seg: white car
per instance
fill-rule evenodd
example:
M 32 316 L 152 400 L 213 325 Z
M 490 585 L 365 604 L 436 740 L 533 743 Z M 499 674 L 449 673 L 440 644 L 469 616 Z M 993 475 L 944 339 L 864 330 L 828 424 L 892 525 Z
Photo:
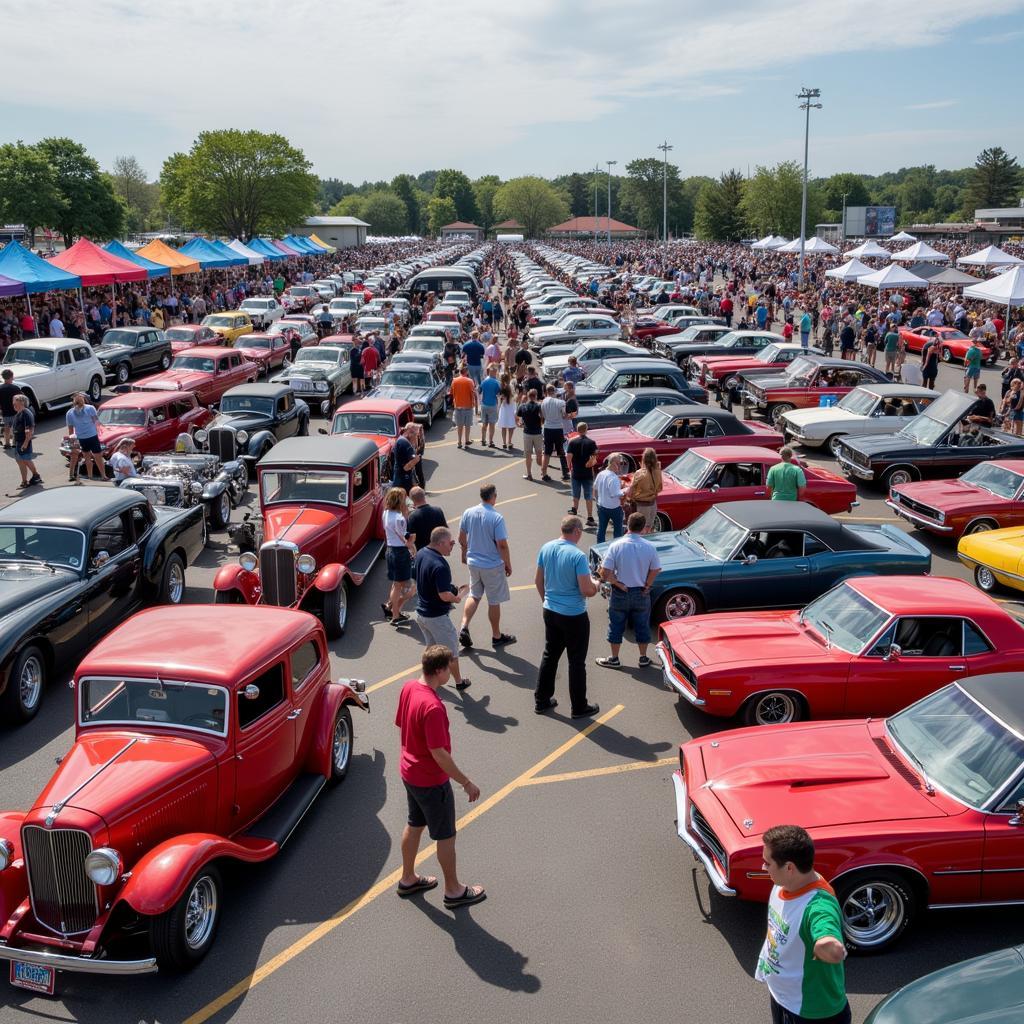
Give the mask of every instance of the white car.
M 939 392 L 916 386 L 898 383 L 861 385 L 846 395 L 834 407 L 793 410 L 783 414 L 780 425 L 788 439 L 805 446 L 815 448 L 828 447 L 835 455 L 843 438 L 851 435 L 884 434 L 896 433 L 913 422 L 914 418 L 939 396 Z
M 3 368 L 14 372 L 14 382 L 29 399 L 35 412 L 43 412 L 50 406 L 70 405 L 72 396 L 78 391 L 86 392 L 91 403 L 96 404 L 101 400 L 105 372 L 100 360 L 87 342 L 75 339 L 34 339 L 15 342 L 8 347 L 3 360 Z
M 264 329 L 285 314 L 284 307 L 273 297 L 252 297 L 242 301 L 239 306 L 239 311 L 248 314 L 254 325 Z
M 685 317 L 700 317 L 704 316 L 698 308 L 691 305 L 676 304 L 660 305 L 648 314 L 653 318 L 668 323 L 674 323 L 679 319 Z
M 443 300 L 444 304 L 451 304 L 463 308 L 472 308 L 472 300 L 468 293 L 464 291 L 459 291 L 451 290 L 444 293 Z
M 530 333 L 531 343 L 534 348 L 541 349 L 546 345 L 576 340 L 618 338 L 622 336 L 621 325 L 609 316 L 591 314 L 584 312 L 563 317 L 556 325 L 537 328 Z
M 597 339 L 579 342 L 571 351 L 555 355 L 544 355 L 541 361 L 542 374 L 545 381 L 556 379 L 567 367 L 570 355 L 576 357 L 578 364 L 587 374 L 603 361 L 626 357 L 642 358 L 650 356 L 649 350 L 620 341 Z

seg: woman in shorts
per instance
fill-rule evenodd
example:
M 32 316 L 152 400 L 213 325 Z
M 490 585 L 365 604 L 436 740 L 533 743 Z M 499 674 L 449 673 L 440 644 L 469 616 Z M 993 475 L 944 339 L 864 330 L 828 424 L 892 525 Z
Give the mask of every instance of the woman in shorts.
M 412 582 L 414 547 L 414 535 L 409 531 L 405 513 L 407 498 L 406 491 L 400 487 L 391 487 L 385 497 L 382 517 L 387 546 L 386 553 L 387 577 L 391 584 L 389 599 L 382 607 L 385 615 L 393 625 L 401 625 L 410 621 L 410 617 L 403 614 L 403 606 L 412 598 L 415 589 Z

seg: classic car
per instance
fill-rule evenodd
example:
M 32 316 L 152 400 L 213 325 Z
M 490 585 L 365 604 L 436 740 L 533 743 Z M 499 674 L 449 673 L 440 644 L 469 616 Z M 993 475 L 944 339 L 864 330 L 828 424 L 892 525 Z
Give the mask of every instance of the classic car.
M 440 338 L 445 343 L 450 335 L 452 340 L 461 341 L 464 333 L 459 324 L 437 323 L 430 324 L 420 323 L 411 328 L 406 340 L 415 338 L 426 337 Z
M 783 436 L 765 425 L 740 420 L 730 412 L 712 407 L 689 404 L 665 405 L 654 409 L 632 426 L 615 426 L 588 430 L 588 436 L 597 446 L 599 463 L 616 451 L 625 455 L 628 472 L 632 472 L 638 467 L 645 448 L 653 448 L 664 467 L 686 450 L 711 446 L 744 444 L 779 449 L 784 442 Z
M 928 576 L 918 579 L 866 576 L 848 579 L 798 611 L 750 611 L 701 616 L 660 626 L 657 649 L 666 685 L 692 706 L 719 718 L 740 714 L 745 725 L 770 725 L 810 718 L 830 718 L 890 715 L 963 675 L 1024 670 L 1024 625 L 964 580 Z
M 423 364 L 419 366 L 404 366 L 399 369 L 385 369 L 381 376 L 379 385 L 370 392 L 370 397 L 407 401 L 412 406 L 414 418 L 429 428 L 435 417 L 444 417 L 447 407 L 447 386 L 443 377 L 436 372 L 431 364 Z
M 555 324 L 547 327 L 538 327 L 530 332 L 531 347 L 542 351 L 547 345 L 592 339 L 618 339 L 622 337 L 622 329 L 618 321 L 607 315 L 596 315 L 589 311 L 574 311 L 568 313 Z
M 235 342 L 233 348 L 244 358 L 258 365 L 261 374 L 266 375 L 273 369 L 283 367 L 293 354 L 291 343 L 284 335 L 255 333 L 240 336 Z
M 360 294 L 348 294 L 333 298 L 327 303 L 327 310 L 335 321 L 339 322 L 348 317 L 354 317 L 363 305 L 361 292 Z
M 694 323 L 682 327 L 678 324 L 674 324 L 677 333 L 670 335 L 663 335 L 656 338 L 652 344 L 653 351 L 660 355 L 674 359 L 672 349 L 674 345 L 688 345 L 698 343 L 712 342 L 725 335 L 731 333 L 732 329 L 721 322 L 709 319 L 709 322 Z M 654 315 L 660 312 L 660 308 Z
M 682 454 L 663 470 L 663 488 L 657 499 L 657 530 L 683 529 L 715 504 L 760 498 L 768 500 L 766 481 L 769 468 L 782 460 L 780 454 L 763 447 L 738 444 L 692 449 Z M 829 514 L 849 512 L 858 505 L 856 486 L 837 473 L 793 459 L 804 471 L 807 484 L 803 500 Z M 630 478 L 624 477 L 622 482 L 625 489 Z
M 992 592 L 1002 585 L 1014 590 L 1024 590 L 1024 527 L 1017 526 L 996 530 L 984 530 L 961 538 L 957 547 L 957 554 L 961 562 L 973 572 L 975 582 L 982 591 Z
M 414 418 L 412 407 L 407 401 L 374 397 L 357 398 L 334 412 L 329 432 L 321 427 L 319 433 L 332 435 L 349 434 L 370 438 L 377 445 L 381 454 L 389 456 L 400 432 Z
M 676 341 L 681 333 L 680 323 L 674 321 L 670 322 L 658 318 L 653 315 L 653 309 L 639 313 L 633 325 L 632 337 L 655 348 L 656 340 L 666 336 Z M 698 314 L 696 319 L 687 319 L 688 326 L 699 326 L 699 320 L 710 326 L 724 326 L 724 322 L 718 319 L 710 317 L 704 317 Z
M 229 311 L 229 312 L 209 314 L 202 321 L 202 325 L 207 327 L 223 337 L 226 345 L 231 346 L 237 338 L 243 335 L 253 333 L 255 329 L 254 323 L 246 313 L 239 311 Z
M 666 357 L 671 358 L 689 372 L 689 361 L 699 356 L 752 356 L 769 345 L 786 342 L 781 335 L 766 331 L 733 329 L 719 332 L 702 340 L 692 341 L 676 340 L 671 336 L 662 337 L 659 341 L 658 350 L 663 346 Z
M 956 539 L 964 535 L 1024 525 L 1024 459 L 1007 459 L 981 463 L 971 468 L 960 479 L 931 481 L 916 481 L 894 486 L 886 503 L 899 517 L 926 531 Z
M 823 355 L 823 351 L 814 347 L 806 348 L 799 344 L 787 343 L 773 343 L 763 348 L 754 355 L 732 356 L 695 356 L 690 362 L 690 372 L 696 381 L 710 390 L 718 390 L 720 404 L 727 409 L 741 400 L 744 377 L 761 374 L 772 375 L 784 370 L 795 359 L 808 354 Z
M 175 356 L 170 369 L 160 374 L 144 378 L 131 386 L 134 391 L 192 391 L 199 403 L 205 405 L 214 405 L 227 390 L 239 384 L 255 382 L 259 373 L 258 365 L 244 358 L 241 354 L 222 347 L 199 346 L 185 351 Z
M 535 315 L 531 315 L 528 322 L 532 338 L 532 333 L 535 328 L 556 326 L 569 315 L 583 312 L 613 318 L 619 315 L 617 311 L 597 303 L 593 306 L 583 307 L 570 307 L 554 304 L 556 299 L 561 302 L 567 301 L 566 297 L 555 296 L 551 303 L 547 303 L 536 307 L 531 307 L 531 314 L 535 311 Z M 551 346 L 545 345 L 545 352 Z
M 837 401 L 858 386 L 873 383 L 889 383 L 886 372 L 868 365 L 845 360 L 811 356 L 802 356 L 794 360 L 783 374 L 748 377 L 743 379 L 742 401 L 745 415 L 758 413 L 781 428 L 783 414 L 799 408 L 817 407 L 831 401 Z
M 140 491 L 156 504 L 174 507 L 203 506 L 209 525 L 215 529 L 225 529 L 230 522 L 231 512 L 245 497 L 249 480 L 247 464 L 241 459 L 222 462 L 218 455 L 195 450 L 195 442 L 186 435 L 182 435 L 174 451 L 144 456 L 138 466 L 138 475 L 127 479 L 121 486 L 130 486 Z
M 209 346 L 224 345 L 223 337 L 211 329 L 200 324 L 183 324 L 168 328 L 164 331 L 165 337 L 171 342 L 172 355 L 176 355 L 178 352 L 198 346 Z
M 246 298 L 239 304 L 238 311 L 247 315 L 257 329 L 267 327 L 276 320 L 284 316 L 284 307 L 272 296 L 256 296 Z
M 605 362 L 592 371 L 585 380 L 576 385 L 576 395 L 580 405 L 599 403 L 615 392 L 624 389 L 655 387 L 676 389 L 688 401 L 707 403 L 707 393 L 704 389 L 689 382 L 684 371 L 676 364 L 666 359 L 649 356 Z
M 283 384 L 291 387 L 297 395 L 322 408 L 326 404 L 328 410 L 333 409 L 339 399 L 352 385 L 350 356 L 351 346 L 347 344 L 328 345 L 323 343 L 314 347 L 301 349 L 294 355 L 294 361 L 288 363 L 268 381 L 273 384 Z
M 0 509 L 0 596 L 4 626 L 0 632 L 0 713 L 6 722 L 26 722 L 37 713 L 47 683 L 63 673 L 74 660 L 144 602 L 180 603 L 186 590 L 185 570 L 204 545 L 201 511 L 154 509 L 139 493 L 104 487 L 60 487 L 25 497 Z
M 719 895 L 766 901 L 772 884 L 762 866 L 763 831 L 779 822 L 799 821 L 815 839 L 815 869 L 833 885 L 840 904 L 847 947 L 854 952 L 877 952 L 893 944 L 923 910 L 1019 903 L 1024 897 L 1024 853 L 1020 841 L 1024 785 L 1024 707 L 1020 675 L 1004 674 L 962 678 L 889 718 L 755 727 L 707 735 L 681 745 L 679 770 L 673 774 L 677 833 L 703 866 Z
M 97 432 L 103 455 L 109 459 L 116 444 L 123 439 L 130 438 L 135 442 L 134 453 L 139 457 L 171 448 L 180 434 L 191 433 L 207 424 L 214 414 L 198 404 L 194 395 L 188 392 L 158 392 L 129 392 L 117 395 L 103 402 L 97 409 Z M 65 435 L 61 440 L 60 451 L 65 460 L 70 458 L 71 440 Z
M 72 682 L 76 707 L 74 741 L 29 811 L 0 812 L 0 959 L 10 961 L 12 983 L 51 993 L 59 971 L 103 975 L 136 975 L 156 970 L 181 971 L 194 967 L 212 947 L 225 901 L 224 867 L 262 862 L 277 854 L 323 787 L 341 782 L 349 770 L 354 742 L 350 708 L 370 709 L 363 681 L 330 678 L 329 655 L 322 628 L 311 615 L 283 609 L 224 608 L 212 617 L 208 605 L 142 611 L 101 639 L 79 665 Z
M 305 310 L 322 300 L 319 293 L 309 285 L 292 285 L 285 290 L 281 297 L 281 301 L 286 313 Z
M 661 406 L 687 404 L 687 398 L 675 389 L 655 387 L 638 387 L 617 390 L 597 404 L 580 404 L 576 422 L 586 422 L 591 429 L 634 424 L 652 410 Z
M 101 399 L 105 375 L 102 365 L 87 342 L 74 339 L 47 339 L 22 340 L 8 345 L 3 358 L 3 368 L 13 371 L 15 383 L 28 398 L 34 411 L 38 413 L 53 407 L 69 405 L 73 394 L 80 391 L 85 392 L 93 405 L 98 404 Z
M 426 336 L 421 335 L 408 337 L 403 344 L 401 353 L 420 356 L 420 362 L 432 362 L 438 371 L 443 371 L 443 353 L 445 342 L 444 336 Z
M 889 488 L 925 478 L 958 476 L 979 463 L 1024 457 L 1024 438 L 993 428 L 971 423 L 968 418 L 974 414 L 978 398 L 961 392 L 949 390 L 934 401 L 923 412 L 895 434 L 868 435 L 844 438 L 835 456 L 845 474 Z
M 123 384 L 135 373 L 156 368 L 167 370 L 171 364 L 172 346 L 162 330 L 148 327 L 125 327 L 107 330 L 103 336 L 100 345 L 94 348 L 94 353 L 101 362 L 107 382 Z
M 362 437 L 333 436 L 286 439 L 273 447 L 257 465 L 263 538 L 258 552 L 244 551 L 238 564 L 222 566 L 214 580 L 215 602 L 259 604 L 299 608 L 316 613 L 322 620 L 330 640 L 340 638 L 346 629 L 350 586 L 361 584 L 384 548 L 381 513 L 383 497 L 389 482 L 380 471 L 386 460 L 374 442 Z
M 282 336 L 287 339 L 291 347 L 293 356 L 302 348 L 313 347 L 319 344 L 319 335 L 316 327 L 311 318 L 290 314 L 285 317 L 277 320 L 264 332 L 271 336 Z
M 929 341 L 935 340 L 939 346 L 939 355 L 943 362 L 963 361 L 970 346 L 970 340 L 968 336 L 956 328 L 943 326 L 925 326 L 915 328 L 899 328 L 899 334 L 906 345 L 906 350 L 911 353 L 920 353 Z M 994 366 L 997 358 L 997 351 L 984 343 L 980 343 L 983 363 Z
M 836 455 L 844 437 L 872 434 L 896 433 L 910 423 L 939 396 L 937 392 L 923 387 L 894 383 L 871 384 L 859 386 L 841 398 L 835 406 L 796 409 L 781 415 L 781 428 L 788 440 L 809 448 L 826 448 Z
M 570 356 L 575 357 L 580 368 L 587 374 L 605 361 L 612 361 L 623 358 L 645 358 L 649 354 L 644 348 L 614 339 L 581 341 L 567 352 L 549 354 L 552 345 L 545 349 L 540 360 L 542 375 L 545 381 L 554 381 L 567 369 Z
M 932 558 L 929 549 L 893 524 L 843 523 L 807 503 L 754 500 L 715 505 L 684 530 L 649 535 L 649 539 L 658 549 L 662 568 L 651 589 L 652 621 L 658 623 L 723 609 L 793 608 L 804 605 L 847 578 L 868 573 L 891 575 L 920 575 L 929 572 Z M 593 576 L 598 576 L 608 543 L 594 545 L 588 553 Z

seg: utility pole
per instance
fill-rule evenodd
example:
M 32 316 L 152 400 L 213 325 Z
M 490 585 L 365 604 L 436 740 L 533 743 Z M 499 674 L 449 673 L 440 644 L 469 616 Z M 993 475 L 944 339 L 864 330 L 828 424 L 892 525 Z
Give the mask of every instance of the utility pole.
M 812 103 L 811 101 L 820 97 L 820 89 L 803 87 L 797 97 L 802 100 L 800 108 L 806 111 L 805 122 L 805 143 L 802 192 L 800 241 L 798 279 L 798 287 L 802 290 L 804 286 L 805 274 L 806 216 L 807 210 L 808 169 L 809 133 L 809 113 L 812 108 L 821 109 L 822 103 Z
M 847 198 L 849 194 L 847 191 L 842 194 L 842 208 L 841 231 L 841 240 L 844 244 L 846 239 L 845 228 L 845 215 Z
M 611 168 L 617 164 L 617 160 L 606 161 L 608 169 L 607 187 L 608 207 L 607 212 L 608 222 L 607 243 L 608 243 L 609 257 L 611 252 Z
M 666 260 L 667 258 L 667 245 L 668 241 L 667 226 L 667 153 L 675 147 L 668 144 L 667 140 L 657 147 L 657 148 L 663 152 L 663 241 L 666 248 Z
M 599 164 L 595 163 L 594 184 L 594 239 L 595 246 L 598 238 L 598 188 Z

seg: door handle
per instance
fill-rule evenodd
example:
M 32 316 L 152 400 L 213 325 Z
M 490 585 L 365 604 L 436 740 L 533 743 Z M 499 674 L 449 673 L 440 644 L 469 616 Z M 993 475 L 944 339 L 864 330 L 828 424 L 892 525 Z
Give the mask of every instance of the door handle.
M 794 564 L 794 568 L 800 571 L 805 572 L 809 570 L 809 563 L 800 563 L 795 565 Z
M 954 671 L 965 671 L 966 667 L 965 665 L 949 665 L 947 669 Z
M 289 720 L 293 720 L 297 718 L 301 715 L 303 708 L 297 708 L 288 714 L 287 719 Z
M 755 496 L 763 496 L 767 493 L 766 492 L 765 490 L 759 490 L 754 492 Z

